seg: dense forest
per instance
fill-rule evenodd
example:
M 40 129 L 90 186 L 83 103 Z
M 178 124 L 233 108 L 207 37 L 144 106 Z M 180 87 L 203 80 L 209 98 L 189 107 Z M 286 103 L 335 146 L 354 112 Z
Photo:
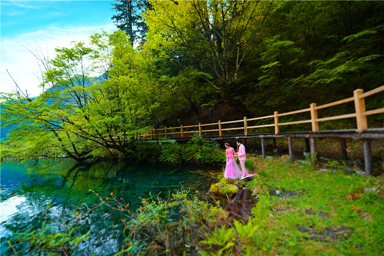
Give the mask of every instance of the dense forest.
M 2 127 L 13 127 L 3 145 L 2 158 L 11 157 L 23 159 L 36 158 L 42 155 L 54 156 L 65 155 L 78 160 L 103 156 L 122 157 L 132 154 L 137 134 L 146 132 L 151 126 L 180 125 L 183 116 L 193 115 L 197 121 L 203 121 L 202 112 L 205 108 L 220 110 L 221 115 L 211 115 L 211 121 L 230 119 L 236 117 L 227 109 L 234 109 L 239 117 L 271 115 L 274 111 L 284 112 L 308 107 L 311 102 L 322 104 L 352 96 L 353 90 L 360 88 L 366 91 L 382 85 L 384 70 L 384 2 L 362 1 L 232 1 L 119 1 L 113 6 L 119 14 L 112 18 L 120 30 L 113 33 L 102 32 L 91 35 L 88 42 L 74 42 L 71 47 L 57 48 L 55 57 L 50 60 L 36 56 L 44 70 L 41 85 L 45 92 L 33 99 L 20 88 L 16 94 L 1 94 Z M 367 109 L 377 108 L 384 105 L 384 98 L 377 96 L 367 102 Z M 331 110 L 332 114 L 345 113 L 346 109 L 354 106 L 347 106 Z M 375 115 L 371 120 L 382 125 L 384 115 Z M 119 133 L 118 139 L 111 139 Z

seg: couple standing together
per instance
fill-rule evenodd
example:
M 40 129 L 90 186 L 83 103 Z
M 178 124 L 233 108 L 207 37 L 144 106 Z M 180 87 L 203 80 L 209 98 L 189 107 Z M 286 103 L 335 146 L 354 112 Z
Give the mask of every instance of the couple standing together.
M 237 154 L 235 151 L 232 147 L 231 148 L 229 143 L 225 143 L 226 151 L 226 155 L 227 159 L 225 172 L 224 175 L 225 178 L 229 178 L 234 179 L 241 178 L 243 179 L 249 177 L 254 176 L 254 174 L 248 174 L 248 172 L 245 167 L 246 155 L 246 153 L 245 148 L 240 139 L 237 139 L 237 144 L 239 147 Z M 239 168 L 235 159 L 233 157 L 238 156 L 240 162 L 241 168 L 242 169 Z

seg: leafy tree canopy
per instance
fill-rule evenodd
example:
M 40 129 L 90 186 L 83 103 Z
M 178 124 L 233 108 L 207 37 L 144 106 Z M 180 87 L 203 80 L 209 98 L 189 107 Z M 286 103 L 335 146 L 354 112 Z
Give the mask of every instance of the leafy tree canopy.
M 180 125 L 178 113 L 195 112 L 199 118 L 201 106 L 231 106 L 248 116 L 266 116 L 276 110 L 289 111 L 307 107 L 312 102 L 322 104 L 352 96 L 351 92 L 357 88 L 369 90 L 382 85 L 384 69 L 383 55 L 384 51 L 384 2 L 360 1 L 255 1 L 251 0 L 189 1 L 161 1 L 149 0 L 148 2 L 132 1 L 121 1 L 114 6 L 122 12 L 119 22 L 128 17 L 129 29 L 122 25 L 121 30 L 111 34 L 101 32 L 90 36 L 89 42 L 74 42 L 70 48 L 58 48 L 54 59 L 43 63 L 45 68 L 42 86 L 47 90 L 34 100 L 22 93 L 1 95 L 2 126 L 13 127 L 6 140 L 2 142 L 4 156 L 23 158 L 37 157 L 43 154 L 56 155 L 65 154 L 79 160 L 97 156 L 125 156 L 131 152 L 132 144 L 138 134 L 147 131 L 149 127 L 167 124 Z M 140 33 L 135 30 L 140 22 L 149 28 L 145 43 L 135 50 L 132 45 Z M 367 109 L 380 108 L 384 105 L 383 97 L 371 97 L 367 104 Z M 330 115 L 350 112 L 344 104 L 337 109 L 325 109 L 323 113 L 331 111 Z M 383 115 L 374 115 L 371 120 L 383 123 Z M 131 7 L 131 13 L 122 10 Z

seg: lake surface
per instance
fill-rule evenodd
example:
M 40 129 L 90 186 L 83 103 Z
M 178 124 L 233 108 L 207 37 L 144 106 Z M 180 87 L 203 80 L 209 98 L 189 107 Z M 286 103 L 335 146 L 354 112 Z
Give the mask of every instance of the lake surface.
M 207 192 L 211 183 L 210 172 L 220 171 L 220 167 L 194 166 L 189 165 L 181 166 L 170 166 L 158 164 L 138 163 L 127 163 L 115 161 L 103 161 L 91 163 L 78 163 L 69 159 L 60 160 L 43 160 L 24 163 L 3 163 L 1 167 L 0 233 L 1 243 L 0 255 L 14 255 L 6 243 L 9 238 L 16 232 L 22 232 L 30 228 L 41 227 L 48 204 L 51 205 L 50 217 L 59 219 L 65 213 L 84 203 L 90 206 L 101 202 L 94 193 L 88 191 L 91 189 L 105 199 L 112 191 L 118 198 L 122 198 L 129 203 L 132 211 L 140 206 L 140 198 L 147 198 L 152 195 L 166 198 L 168 193 L 179 189 L 183 187 L 201 195 Z M 91 229 L 90 240 L 83 247 L 79 255 L 90 255 L 92 250 L 98 255 L 112 255 L 120 250 L 123 238 L 122 233 L 121 215 L 103 207 L 91 214 L 86 218 L 87 227 Z M 88 231 L 80 229 L 76 232 L 84 232 Z

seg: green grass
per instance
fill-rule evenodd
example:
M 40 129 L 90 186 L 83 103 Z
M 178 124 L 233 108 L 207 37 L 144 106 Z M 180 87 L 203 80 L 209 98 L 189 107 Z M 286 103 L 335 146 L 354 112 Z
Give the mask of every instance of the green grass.
M 309 255 L 384 255 L 384 197 L 373 194 L 367 194 L 355 201 L 346 199 L 346 195 L 357 190 L 382 186 L 384 178 L 367 177 L 356 175 L 347 175 L 342 171 L 335 172 L 331 171 L 323 172 L 312 170 L 309 166 L 296 163 L 285 163 L 276 159 L 267 159 L 255 158 L 258 177 L 250 182 L 247 187 L 256 192 L 260 199 L 253 211 L 258 217 L 256 223 L 261 227 L 255 233 L 256 240 L 250 242 L 260 254 Z M 355 231 L 348 231 L 352 236 L 333 240 L 329 238 L 330 233 L 325 229 L 329 227 L 352 227 Z M 287 190 L 303 193 L 300 195 L 283 199 L 275 196 L 269 196 L 267 191 L 277 187 L 283 187 Z M 373 220 L 367 220 L 350 208 L 358 206 L 367 219 L 369 214 Z M 316 241 L 312 240 L 321 237 L 324 241 Z

